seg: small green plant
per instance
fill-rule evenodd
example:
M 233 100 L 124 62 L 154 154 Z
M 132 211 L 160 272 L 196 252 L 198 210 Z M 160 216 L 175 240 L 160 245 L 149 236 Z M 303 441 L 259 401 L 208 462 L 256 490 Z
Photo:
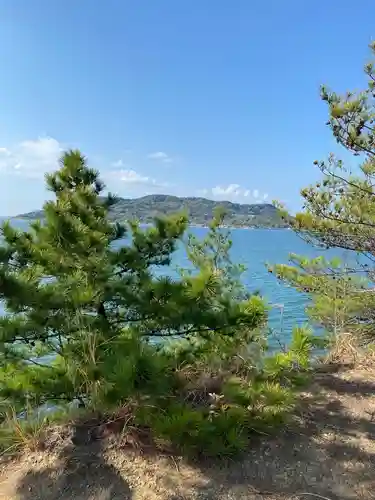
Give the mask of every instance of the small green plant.
M 248 442 L 244 420 L 246 413 L 246 409 L 236 408 L 227 408 L 223 409 L 208 407 L 193 407 L 183 402 L 172 401 L 162 409 L 158 408 L 149 411 L 147 415 L 143 412 L 137 415 L 138 424 L 149 426 L 155 441 L 165 443 L 170 449 L 191 457 L 197 456 L 214 457 L 222 457 L 235 455 L 245 450 Z
M 179 352 L 178 359 L 181 363 L 181 352 L 188 352 L 187 361 L 177 367 L 176 372 L 179 382 L 179 388 L 169 394 L 169 398 L 160 398 L 147 410 L 141 405 L 137 412 L 136 421 L 140 427 L 147 427 L 158 442 L 167 443 L 169 448 L 188 455 L 211 456 L 229 456 L 244 452 L 254 434 L 270 434 L 287 422 L 296 404 L 301 385 L 305 384 L 309 381 L 311 354 L 313 349 L 321 344 L 321 339 L 314 336 L 308 328 L 295 328 L 289 350 L 284 352 L 264 355 L 260 358 L 250 357 L 239 369 L 235 357 L 230 364 L 222 345 L 221 357 L 213 347 L 211 352 L 207 343 L 203 363 L 201 358 L 202 352 L 193 364 L 189 350 Z

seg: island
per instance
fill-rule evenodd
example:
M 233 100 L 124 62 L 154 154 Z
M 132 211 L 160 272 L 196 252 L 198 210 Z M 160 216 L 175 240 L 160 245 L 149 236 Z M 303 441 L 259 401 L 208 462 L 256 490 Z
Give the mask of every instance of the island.
M 163 214 L 167 215 L 178 212 L 185 211 L 189 214 L 190 225 L 206 226 L 212 218 L 216 208 L 223 207 L 226 212 L 225 224 L 231 227 L 254 228 L 287 228 L 287 222 L 282 219 L 277 208 L 271 204 L 267 203 L 248 204 L 234 203 L 227 201 L 216 201 L 201 197 L 182 197 L 159 194 L 154 194 L 132 199 L 118 197 L 110 210 L 110 219 L 116 221 L 136 219 L 143 223 L 151 223 L 156 216 Z M 28 219 L 43 219 L 43 211 L 39 210 L 18 215 L 17 218 Z

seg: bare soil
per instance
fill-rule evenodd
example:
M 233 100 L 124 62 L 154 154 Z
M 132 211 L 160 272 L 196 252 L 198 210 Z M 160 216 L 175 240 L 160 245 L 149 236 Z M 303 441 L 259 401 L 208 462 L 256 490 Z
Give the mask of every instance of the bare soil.
M 318 374 L 308 392 L 303 394 L 300 408 L 292 425 L 276 437 L 263 436 L 255 438 L 250 450 L 242 460 L 224 463 L 188 463 L 177 457 L 143 454 L 138 451 L 120 450 L 102 442 L 90 442 L 57 432 L 55 447 L 52 435 L 49 451 L 31 453 L 2 464 L 0 474 L 0 500 L 181 500 L 185 499 L 220 500 L 304 500 L 319 499 L 328 500 L 375 499 L 375 366 L 362 366 L 333 373 Z

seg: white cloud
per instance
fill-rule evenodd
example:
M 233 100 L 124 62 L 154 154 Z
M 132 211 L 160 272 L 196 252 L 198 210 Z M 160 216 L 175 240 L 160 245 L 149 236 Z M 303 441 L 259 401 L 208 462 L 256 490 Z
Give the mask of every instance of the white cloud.
M 225 196 L 236 197 L 240 195 L 241 193 L 241 189 L 240 185 L 236 184 L 231 184 L 225 187 L 223 186 L 217 186 L 213 187 L 211 191 L 214 196 Z
M 173 158 L 166 153 L 162 151 L 157 151 L 159 152 L 154 152 L 149 154 L 148 157 L 150 159 L 159 161 L 163 163 L 171 163 L 173 162 Z
M 159 191 L 170 186 L 170 183 L 162 182 L 148 175 L 142 173 L 125 163 L 122 159 L 118 159 L 117 161 L 113 162 L 108 170 L 102 169 L 100 173 L 101 177 L 109 190 L 117 193 L 121 196 L 126 195 L 144 195 L 149 192 Z
M 106 184 L 107 188 L 111 191 L 117 193 L 121 196 L 128 195 L 143 195 L 151 191 L 152 192 L 159 191 L 170 186 L 170 184 L 159 181 L 152 177 L 140 173 L 132 169 L 115 169 L 107 171 L 103 170 L 101 176 Z
M 59 168 L 59 160 L 64 149 L 60 143 L 55 139 L 51 137 L 40 137 L 35 140 L 25 140 L 11 147 L 0 147 L 0 173 L 3 175 L 18 177 L 24 179 L 34 179 L 40 181 L 41 187 L 44 183 L 44 174 L 55 170 Z M 100 176 L 111 191 L 117 192 L 121 195 L 142 195 L 149 191 L 159 191 L 169 186 L 167 183 L 161 182 L 154 178 L 139 172 L 125 163 L 122 159 L 106 164 L 103 160 L 91 162 L 89 157 L 89 162 L 92 166 L 100 168 Z
M 263 194 L 257 189 L 251 190 L 243 187 L 238 184 L 233 183 L 225 186 L 219 185 L 212 188 L 208 189 L 207 188 L 199 190 L 198 194 L 201 196 L 206 196 L 210 197 L 214 199 L 225 201 L 243 202 L 252 203 L 264 203 L 268 198 L 268 194 Z
M 117 160 L 118 161 L 113 162 L 112 166 L 115 168 L 120 168 L 124 167 L 124 164 L 122 159 L 121 159 Z
M 26 178 L 42 178 L 46 172 L 55 170 L 58 166 L 58 161 L 63 149 L 61 145 L 56 139 L 49 137 L 41 137 L 35 140 L 27 140 L 20 143 L 9 149 L 10 148 L 0 147 L 0 171 L 7 174 L 21 175 Z
M 147 176 L 142 175 L 138 173 L 132 169 L 122 169 L 110 171 L 106 173 L 104 171 L 104 175 L 106 178 L 115 180 L 130 184 L 144 184 L 148 185 L 153 184 L 157 184 L 156 180 Z
M 49 162 L 56 161 L 59 157 L 61 153 L 62 149 L 61 145 L 56 139 L 49 137 L 45 137 L 43 138 L 39 138 L 36 140 L 28 140 L 21 142 L 19 149 L 23 154 L 28 155 L 44 162 Z
M 44 173 L 56 170 L 59 166 L 59 160 L 64 149 L 63 145 L 57 140 L 51 137 L 46 136 L 31 140 L 25 140 L 11 147 L 0 147 L 0 174 L 15 176 L 25 179 L 36 179 L 43 185 Z M 121 196 L 136 196 L 156 192 L 179 192 L 178 187 L 168 182 L 163 182 L 126 164 L 123 159 L 118 159 L 112 163 L 100 161 L 100 165 L 95 165 L 98 161 L 94 161 L 94 167 L 98 166 L 100 170 L 100 175 L 110 191 L 116 192 Z M 198 194 L 213 199 L 252 203 L 257 202 L 265 202 L 268 198 L 268 194 L 261 193 L 259 189 L 249 189 L 234 182 L 227 185 L 217 185 L 213 187 L 199 190 Z M 148 156 L 156 161 L 167 163 L 173 161 L 166 153 L 159 151 Z M 191 194 L 183 190 L 182 194 L 187 195 Z

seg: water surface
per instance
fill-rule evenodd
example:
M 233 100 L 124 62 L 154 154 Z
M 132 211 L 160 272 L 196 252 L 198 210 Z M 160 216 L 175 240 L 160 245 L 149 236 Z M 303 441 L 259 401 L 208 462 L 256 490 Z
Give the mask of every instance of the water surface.
M 338 255 L 338 251 L 324 251 L 315 248 L 305 242 L 292 231 L 283 229 L 278 230 L 256 229 L 240 229 L 232 229 L 231 236 L 233 243 L 231 254 L 234 261 L 246 265 L 246 270 L 243 276 L 243 282 L 250 291 L 258 291 L 272 307 L 269 318 L 269 327 L 279 335 L 284 342 L 288 342 L 293 326 L 305 324 L 307 320 L 305 309 L 308 302 L 308 296 L 278 281 L 266 268 L 266 263 L 288 263 L 288 256 L 291 252 L 311 257 L 323 254 Z M 176 266 L 187 267 L 189 262 L 182 248 L 174 253 L 172 268 Z M 199 237 L 204 237 L 208 229 L 193 227 L 188 230 Z M 27 229 L 28 221 L 13 219 L 12 224 L 21 229 Z M 349 252 L 340 252 L 344 259 L 348 259 Z M 117 241 L 117 245 L 122 243 Z

